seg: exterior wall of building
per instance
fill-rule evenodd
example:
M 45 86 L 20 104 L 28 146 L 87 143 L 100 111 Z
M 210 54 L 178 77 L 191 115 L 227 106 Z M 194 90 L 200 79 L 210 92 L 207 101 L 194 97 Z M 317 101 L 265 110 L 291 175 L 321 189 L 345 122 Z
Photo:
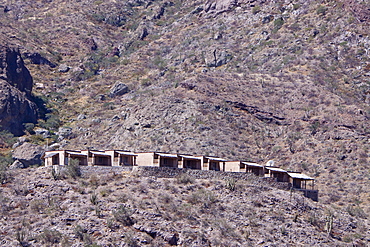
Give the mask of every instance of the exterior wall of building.
M 136 161 L 138 166 L 154 166 L 154 153 L 135 153 L 137 156 Z M 158 166 L 159 166 L 159 164 L 155 165 Z
M 111 166 L 116 166 L 120 165 L 118 163 L 118 159 L 116 159 L 120 156 L 117 156 L 117 152 L 116 152 L 113 150 L 108 150 L 103 153 L 105 153 L 110 155 L 111 159 L 110 164 L 111 162 Z
M 240 167 L 240 163 L 242 162 L 238 161 L 228 161 L 226 162 L 225 163 L 225 171 L 228 172 L 241 172 Z
M 252 173 L 256 175 L 257 176 L 264 176 L 264 168 L 262 167 L 258 167 L 246 166 L 246 172 L 248 173 Z
M 210 160 L 203 156 L 202 161 L 203 159 L 203 163 L 201 171 L 202 170 L 210 170 L 209 167 L 209 162 Z
M 271 171 L 271 177 L 276 178 L 277 180 L 277 182 L 289 182 L 289 177 L 287 173 L 279 172 L 277 172 Z
M 65 151 L 54 151 L 50 152 L 46 152 L 45 155 L 53 153 L 55 153 L 57 154 L 51 157 L 45 158 L 45 164 L 46 166 L 59 165 L 65 165 Z

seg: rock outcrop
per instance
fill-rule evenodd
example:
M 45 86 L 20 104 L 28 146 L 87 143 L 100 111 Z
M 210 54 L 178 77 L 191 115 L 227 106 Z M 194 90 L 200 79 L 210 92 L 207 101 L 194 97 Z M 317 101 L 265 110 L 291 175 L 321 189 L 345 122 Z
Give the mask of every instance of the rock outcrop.
M 129 90 L 128 86 L 123 83 L 119 82 L 116 82 L 112 88 L 111 89 L 109 95 L 112 98 L 118 96 L 120 96 L 128 92 Z
M 15 135 L 23 135 L 24 123 L 36 123 L 37 117 L 37 105 L 30 99 L 33 83 L 33 81 L 29 71 L 25 66 L 22 58 L 18 50 L 13 48 L 5 47 L 0 47 L 0 124 L 1 128 L 9 131 Z
M 44 153 L 44 149 L 40 146 L 26 142 L 27 143 L 24 143 L 20 146 L 15 149 L 13 155 L 13 159 L 22 163 L 24 168 L 34 165 L 40 165 L 42 164 L 41 157 Z

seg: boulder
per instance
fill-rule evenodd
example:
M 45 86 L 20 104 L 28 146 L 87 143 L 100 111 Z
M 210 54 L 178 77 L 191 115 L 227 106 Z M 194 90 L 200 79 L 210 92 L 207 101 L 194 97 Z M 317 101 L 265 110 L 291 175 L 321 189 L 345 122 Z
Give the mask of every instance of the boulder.
M 207 53 L 205 58 L 206 66 L 209 67 L 218 67 L 223 65 L 226 64 L 232 60 L 232 55 L 230 54 L 226 51 L 219 51 L 215 49 L 213 52 L 209 52 Z
M 87 118 L 86 115 L 82 114 L 79 114 L 77 118 L 77 120 L 82 120 Z
M 24 143 L 15 149 L 12 156 L 14 160 L 18 160 L 20 162 L 24 165 L 24 168 L 34 165 L 39 165 L 43 164 L 41 158 L 44 153 L 44 148 L 35 144 L 29 143 L 28 142 Z M 18 164 L 17 167 L 20 163 L 16 163 Z
M 70 67 L 65 64 L 61 64 L 58 69 L 59 72 L 64 73 L 68 72 L 70 69 Z
M 110 89 L 110 93 L 109 95 L 111 98 L 122 95 L 126 93 L 128 93 L 129 89 L 128 90 L 128 86 L 123 83 L 119 82 L 116 82 L 112 88 Z
M 15 160 L 12 165 L 9 166 L 10 171 L 11 170 L 16 169 L 22 169 L 27 167 L 20 161 L 19 160 Z
M 68 127 L 61 127 L 57 130 L 59 131 L 56 133 L 59 137 L 58 136 L 58 141 L 59 141 L 69 138 L 72 134 L 72 128 Z
M 47 138 L 50 137 L 50 133 L 49 130 L 42 128 L 38 128 L 34 130 L 36 135 L 39 135 L 43 137 L 43 138 Z

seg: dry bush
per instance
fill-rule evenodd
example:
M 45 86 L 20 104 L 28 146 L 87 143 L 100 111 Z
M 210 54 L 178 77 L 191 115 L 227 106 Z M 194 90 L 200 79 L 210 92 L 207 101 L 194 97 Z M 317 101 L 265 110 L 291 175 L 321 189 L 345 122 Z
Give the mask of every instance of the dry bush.
M 48 246 L 49 244 L 52 246 L 58 244 L 62 241 L 63 235 L 59 231 L 55 230 L 50 230 L 45 228 L 42 233 L 38 236 L 38 238 L 40 241 L 42 243 Z
M 191 194 L 187 199 L 189 203 L 194 204 L 201 204 L 206 208 L 210 207 L 211 205 L 217 201 L 217 198 L 212 191 L 207 190 L 203 189 L 201 189 Z
M 191 176 L 188 174 L 184 173 L 180 175 L 176 178 L 177 182 L 177 183 L 182 184 L 193 184 L 195 181 L 195 179 Z
M 44 213 L 44 209 L 45 210 L 47 206 L 46 202 L 42 199 L 35 199 L 30 202 L 30 206 L 31 210 L 35 212 L 36 213 L 42 213 L 40 214 Z
M 134 210 L 124 205 L 120 205 L 118 209 L 114 210 L 112 213 L 114 217 L 115 220 L 119 222 L 125 226 L 130 226 L 134 224 L 135 222 L 135 221 L 131 216 L 133 215 L 134 211 Z

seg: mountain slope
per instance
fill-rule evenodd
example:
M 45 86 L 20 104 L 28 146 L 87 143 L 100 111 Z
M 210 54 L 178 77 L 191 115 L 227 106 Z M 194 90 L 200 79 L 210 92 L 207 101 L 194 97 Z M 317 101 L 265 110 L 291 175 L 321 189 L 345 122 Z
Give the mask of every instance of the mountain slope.
M 60 126 L 71 128 L 73 133 L 59 143 L 60 147 L 77 149 L 96 148 L 116 148 L 137 151 L 153 150 L 184 153 L 216 155 L 230 159 L 248 160 L 262 163 L 272 159 L 283 168 L 302 171 L 317 178 L 321 202 L 331 206 L 346 209 L 351 206 L 359 206 L 369 215 L 369 97 L 369 5 L 364 1 L 146 1 L 83 1 L 75 2 L 53 1 L 19 1 L 5 6 L 0 18 L 3 24 L 0 39 L 19 46 L 23 53 L 38 53 L 57 67 L 25 59 L 37 86 L 33 92 L 44 98 L 51 113 L 38 123 L 56 133 Z M 128 86 L 129 92 L 121 95 L 110 97 L 112 88 L 118 82 Z

